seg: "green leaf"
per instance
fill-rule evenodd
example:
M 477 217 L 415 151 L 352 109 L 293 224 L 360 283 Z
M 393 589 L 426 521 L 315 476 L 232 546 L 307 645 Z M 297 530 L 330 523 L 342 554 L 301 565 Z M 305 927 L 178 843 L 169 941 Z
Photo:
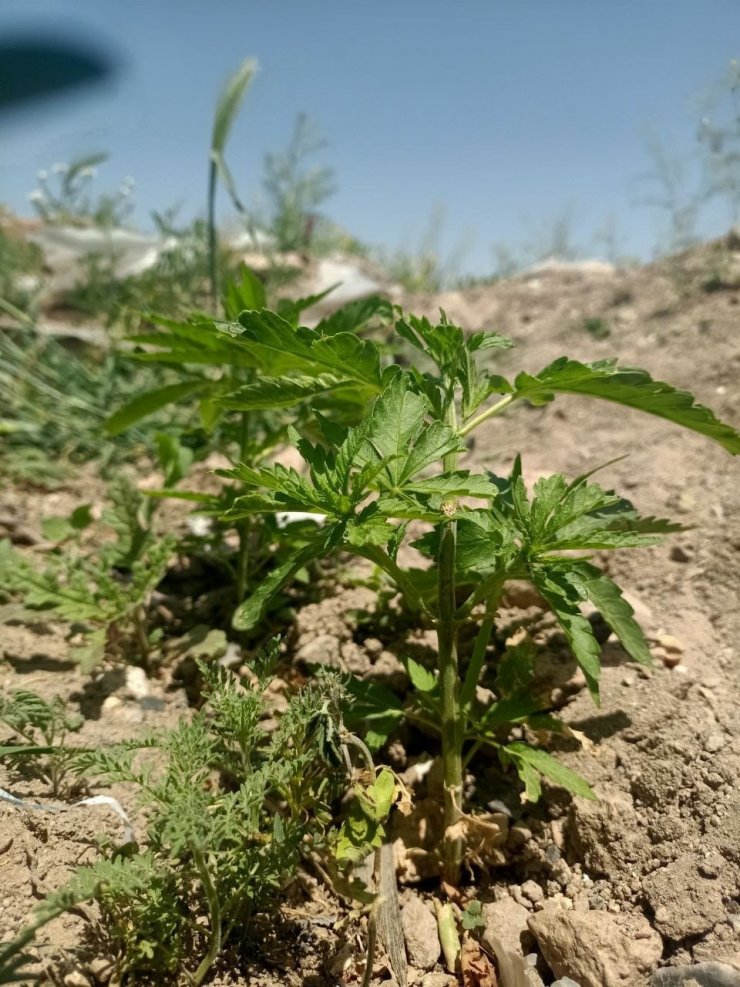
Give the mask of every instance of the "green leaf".
M 462 914 L 461 923 L 464 929 L 470 931 L 480 928 L 485 928 L 486 921 L 482 914 L 482 906 L 479 900 L 474 900 L 469 902 Z
M 537 655 L 537 649 L 530 637 L 525 637 L 521 642 L 508 646 L 497 667 L 495 684 L 496 692 L 504 698 L 526 695 L 534 675 L 534 667 Z
M 214 386 L 211 381 L 200 378 L 167 386 L 139 395 L 108 418 L 106 422 L 106 430 L 108 434 L 114 436 L 119 434 L 141 419 L 150 415 L 166 406 L 203 391 Z
M 653 414 L 705 435 L 721 444 L 730 454 L 740 454 L 740 433 L 734 428 L 718 420 L 710 409 L 695 403 L 694 397 L 688 392 L 676 389 L 667 383 L 654 380 L 645 370 L 618 367 L 615 360 L 604 360 L 591 364 L 584 364 L 562 357 L 546 367 L 538 375 L 518 374 L 515 383 L 515 396 L 535 404 L 550 401 L 556 392 L 582 394 L 604 399 Z
M 379 296 L 371 296 L 349 302 L 327 317 L 321 320 L 316 327 L 316 331 L 323 336 L 333 335 L 341 332 L 350 333 L 355 333 L 361 330 L 371 321 L 377 319 L 388 322 L 392 315 L 392 304 L 386 299 Z
M 378 773 L 373 784 L 366 789 L 363 794 L 369 803 L 369 812 L 375 820 L 381 822 L 387 817 L 392 805 L 396 787 L 395 776 L 389 768 L 383 767 Z
M 40 746 L 25 744 L 27 745 L 0 745 L 0 757 L 7 756 L 34 756 L 58 753 L 62 748 L 53 746 Z
M 599 703 L 599 688 L 601 647 L 595 637 L 590 623 L 581 613 L 578 604 L 578 594 L 562 573 L 540 565 L 530 565 L 530 579 L 553 611 L 567 639 L 573 653 L 586 678 L 589 690 L 595 702 Z
M 585 562 L 580 562 L 569 569 L 568 578 L 575 583 L 599 611 L 608 625 L 614 632 L 629 655 L 636 661 L 647 666 L 652 666 L 652 660 L 648 644 L 639 625 L 633 616 L 634 610 L 624 598 L 618 585 L 608 578 L 595 567 Z
M 501 699 L 488 708 L 478 723 L 473 725 L 479 730 L 486 733 L 502 726 L 522 721 L 532 714 L 538 712 L 542 707 L 542 703 L 531 697 L 521 695 Z
M 233 410 L 257 410 L 286 408 L 326 392 L 335 391 L 340 387 L 356 386 L 353 381 L 349 381 L 327 374 L 322 374 L 315 377 L 261 377 L 255 384 L 246 385 L 219 398 L 218 402 L 221 407 Z
M 327 552 L 327 538 L 320 538 L 312 541 L 273 569 L 250 595 L 236 610 L 232 619 L 232 626 L 237 630 L 247 632 L 257 627 L 271 599 L 303 566 Z
M 371 751 L 379 750 L 390 738 L 404 718 L 402 705 L 398 697 L 388 689 L 373 682 L 352 676 L 347 683 L 347 690 L 351 698 L 342 711 L 346 726 L 353 730 L 365 726 L 365 740 Z
M 74 530 L 67 518 L 56 516 L 41 519 L 41 530 L 44 538 L 53 542 L 61 542 L 70 537 Z
M 442 497 L 466 497 L 489 499 L 494 498 L 498 492 L 497 488 L 488 477 L 482 474 L 472 474 L 467 470 L 459 470 L 415 481 L 404 485 L 404 492 L 432 495 Z
M 293 371 L 321 373 L 326 372 L 366 384 L 376 390 L 380 390 L 381 380 L 379 350 L 372 342 L 360 339 L 352 333 L 341 333 L 323 338 L 314 330 L 303 328 L 297 329 L 284 319 L 274 313 L 264 310 L 260 312 L 243 312 L 237 324 L 222 324 L 222 331 L 232 333 L 244 348 L 269 374 L 280 375 Z
M 412 684 L 419 692 L 426 693 L 431 693 L 438 689 L 438 680 L 434 673 L 430 671 L 410 657 L 406 657 L 404 662 Z
M 256 274 L 246 265 L 242 264 L 237 279 L 228 281 L 224 294 L 224 312 L 228 320 L 235 321 L 243 310 L 259 310 L 264 308 L 266 303 L 265 286 Z
M 506 757 L 512 760 L 525 786 L 527 798 L 532 801 L 537 801 L 541 791 L 537 775 L 541 775 L 575 795 L 590 800 L 596 800 L 596 796 L 588 782 L 579 775 L 566 767 L 542 749 L 533 747 L 523 742 L 518 741 L 507 744 L 502 750 Z

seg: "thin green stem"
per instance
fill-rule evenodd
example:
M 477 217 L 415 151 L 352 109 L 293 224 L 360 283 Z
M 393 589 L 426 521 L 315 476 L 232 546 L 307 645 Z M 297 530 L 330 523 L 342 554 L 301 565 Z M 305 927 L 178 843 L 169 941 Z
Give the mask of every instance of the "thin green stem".
M 503 577 L 496 589 L 490 596 L 486 610 L 486 614 L 479 628 L 461 692 L 460 699 L 462 708 L 464 712 L 468 710 L 474 698 L 476 689 L 485 660 L 486 652 L 494 626 L 496 613 L 503 586 Z
M 209 269 L 211 301 L 213 305 L 215 315 L 219 300 L 218 281 L 218 239 L 215 210 L 218 173 L 217 165 L 212 153 L 209 170 L 208 193 L 208 221 Z
M 249 563 L 251 528 L 249 519 L 245 519 L 239 523 L 238 529 L 239 545 L 237 564 L 237 605 L 241 604 L 245 598 L 249 583 Z M 240 462 L 245 462 L 249 456 L 250 436 L 250 417 L 248 412 L 242 412 L 241 419 L 240 442 L 240 449 L 239 456 Z
M 36 325 L 35 321 L 5 298 L 0 297 L 0 309 L 27 328 L 34 329 Z
M 485 421 L 500 414 L 517 398 L 517 394 L 508 394 L 496 403 L 466 423 L 459 431 L 460 436 L 463 438 Z
M 193 856 L 208 903 L 210 930 L 209 948 L 207 953 L 192 976 L 193 987 L 199 987 L 221 951 L 222 935 L 221 909 L 218 894 L 211 878 L 201 847 L 192 846 Z
M 355 553 L 367 559 L 372 562 L 388 574 L 403 592 L 412 608 L 428 614 L 429 610 L 424 600 L 414 585 L 404 572 L 390 556 L 379 546 L 366 545 L 354 549 Z

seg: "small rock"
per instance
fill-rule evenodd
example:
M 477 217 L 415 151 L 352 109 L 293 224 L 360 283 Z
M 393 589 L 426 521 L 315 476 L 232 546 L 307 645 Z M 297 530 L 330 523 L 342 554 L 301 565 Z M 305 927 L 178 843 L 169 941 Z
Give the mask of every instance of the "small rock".
M 683 644 L 673 635 L 665 633 L 660 633 L 657 637 L 657 644 L 668 652 L 682 654 L 684 650 Z
M 688 552 L 686 549 L 678 545 L 674 545 L 671 549 L 670 554 L 670 559 L 675 562 L 684 563 L 690 562 L 693 558 L 693 553 Z
M 522 893 L 528 900 L 534 904 L 544 900 L 545 895 L 539 884 L 532 880 L 528 880 L 521 885 L 521 889 Z
M 491 948 L 491 941 L 494 936 L 499 940 L 507 951 L 523 956 L 534 947 L 535 941 L 528 927 L 528 920 L 531 914 L 526 908 L 507 896 L 495 902 L 484 904 L 482 912 L 485 923 L 485 927 L 481 937 L 483 943 Z
M 105 984 L 109 982 L 115 969 L 115 962 L 110 958 L 99 957 L 89 963 L 88 968 L 91 974 L 97 983 Z
M 621 681 L 622 686 L 627 687 L 631 687 L 635 685 L 637 681 L 636 677 L 632 675 L 625 675 Z
M 343 663 L 341 657 L 340 642 L 335 636 L 328 634 L 321 634 L 301 647 L 296 656 L 298 660 L 310 665 L 326 665 L 332 667 L 343 668 Z
M 709 734 L 705 739 L 703 745 L 704 750 L 709 753 L 718 753 L 725 745 L 726 741 L 724 735 L 717 732 Z
M 650 987 L 680 987 L 684 985 L 697 984 L 701 987 L 740 987 L 740 971 L 726 964 L 715 962 L 709 962 L 700 964 L 672 967 L 666 967 L 655 972 L 650 981 Z
M 436 963 L 439 958 L 441 950 L 437 921 L 431 911 L 420 897 L 412 894 L 401 907 L 401 920 L 407 947 L 409 961 L 412 965 L 424 970 L 430 970 Z
M 92 987 L 92 983 L 88 976 L 80 970 L 74 970 L 64 976 L 63 981 L 64 987 Z
M 428 973 L 422 978 L 420 987 L 455 987 L 458 983 L 457 978 L 448 974 L 439 972 Z
M 672 862 L 645 877 L 643 883 L 645 897 L 655 916 L 654 923 L 659 932 L 675 942 L 706 933 L 716 924 L 724 919 L 725 913 L 721 886 L 714 880 L 703 877 L 699 870 L 700 861 L 690 854 L 684 854 Z
M 580 987 L 582 986 L 568 977 L 564 977 L 552 983 L 552 987 Z
M 131 699 L 140 700 L 146 698 L 150 692 L 149 681 L 143 668 L 136 666 L 127 666 L 125 672 L 125 692 Z
M 509 829 L 508 843 L 510 847 L 515 848 L 523 846 L 531 841 L 533 835 L 531 830 L 523 825 L 516 824 Z
M 546 962 L 557 977 L 570 977 L 585 987 L 623 987 L 641 982 L 642 977 L 651 971 L 662 955 L 662 941 L 642 916 L 617 917 L 607 912 L 578 912 L 555 908 L 548 908 L 529 918 L 529 927 L 537 939 Z

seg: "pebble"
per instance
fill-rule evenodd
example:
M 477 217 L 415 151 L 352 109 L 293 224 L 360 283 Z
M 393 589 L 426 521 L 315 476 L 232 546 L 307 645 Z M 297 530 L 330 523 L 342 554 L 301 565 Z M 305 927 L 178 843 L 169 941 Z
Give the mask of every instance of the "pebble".
M 89 963 L 88 968 L 92 975 L 98 983 L 104 984 L 109 982 L 113 974 L 115 967 L 114 961 L 110 958 L 98 957 Z
M 521 891 L 524 897 L 534 904 L 535 904 L 544 900 L 544 893 L 541 887 L 533 880 L 528 880 L 521 885 Z
M 718 753 L 725 745 L 726 741 L 724 735 L 717 732 L 709 733 L 704 741 L 703 746 L 704 750 L 709 753 Z
M 91 981 L 87 975 L 80 970 L 73 970 L 64 977 L 63 981 L 64 987 L 92 987 Z
M 127 666 L 125 673 L 125 691 L 131 699 L 140 700 L 148 696 L 150 692 L 150 688 L 148 679 L 145 670 L 138 666 Z

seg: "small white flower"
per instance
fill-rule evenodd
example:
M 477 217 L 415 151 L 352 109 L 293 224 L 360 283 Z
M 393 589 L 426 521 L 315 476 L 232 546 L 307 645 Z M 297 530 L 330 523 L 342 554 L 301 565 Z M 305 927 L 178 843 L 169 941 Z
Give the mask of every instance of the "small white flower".
M 135 179 L 131 176 L 125 176 L 123 180 L 122 184 L 131 188 L 136 184 Z
M 94 179 L 97 175 L 97 168 L 89 166 L 81 169 L 78 175 L 82 178 L 87 178 Z
M 69 169 L 69 165 L 64 162 L 56 162 L 51 167 L 51 173 L 58 175 L 62 175 L 67 173 Z
M 39 182 L 43 182 L 47 180 L 48 176 L 48 171 L 42 169 L 37 172 L 37 179 Z
M 45 201 L 45 196 L 42 190 L 38 189 L 34 189 L 31 193 L 28 194 L 28 200 L 31 202 L 36 202 L 40 203 Z

